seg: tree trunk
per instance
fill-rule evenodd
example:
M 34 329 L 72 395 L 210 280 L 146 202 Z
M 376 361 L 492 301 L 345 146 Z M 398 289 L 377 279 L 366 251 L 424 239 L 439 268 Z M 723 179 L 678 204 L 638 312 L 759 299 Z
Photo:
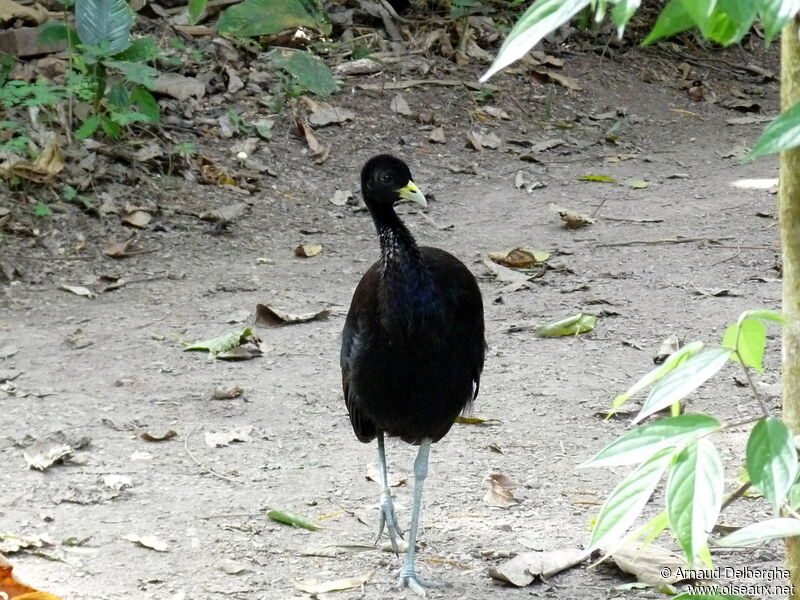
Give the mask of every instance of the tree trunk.
M 783 272 L 783 312 L 788 320 L 784 328 L 782 361 L 783 383 L 783 413 L 785 421 L 795 435 L 800 434 L 800 147 L 780 153 L 779 214 Z M 797 35 L 800 21 L 796 19 L 783 29 L 781 41 L 781 102 L 784 112 L 800 101 L 800 40 Z M 800 600 L 800 537 L 787 538 L 787 565 L 790 571 L 790 583 L 792 587 L 791 600 Z

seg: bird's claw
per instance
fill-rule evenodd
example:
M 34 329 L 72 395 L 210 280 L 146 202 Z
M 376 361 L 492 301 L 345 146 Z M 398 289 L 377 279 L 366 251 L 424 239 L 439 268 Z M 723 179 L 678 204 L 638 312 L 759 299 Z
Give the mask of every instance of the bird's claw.
M 403 539 L 398 526 L 392 498 L 389 493 L 382 493 L 380 503 L 380 512 L 379 531 L 376 541 L 376 545 L 380 540 L 385 528 L 391 544 L 392 549 L 396 555 L 399 555 L 399 547 L 397 542 L 397 538 Z
M 407 587 L 416 594 L 424 598 L 426 597 L 426 588 L 441 588 L 448 587 L 448 583 L 427 581 L 423 579 L 412 569 L 408 569 L 404 567 L 401 571 L 398 580 L 398 587 L 403 588 Z

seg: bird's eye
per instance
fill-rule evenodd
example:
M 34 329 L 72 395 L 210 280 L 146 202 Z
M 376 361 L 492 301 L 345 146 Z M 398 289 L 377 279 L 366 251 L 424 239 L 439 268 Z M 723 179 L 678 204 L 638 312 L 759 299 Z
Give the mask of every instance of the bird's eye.
M 392 180 L 392 177 L 390 173 L 382 172 L 384 173 L 380 173 L 379 178 L 380 183 L 385 184 L 390 184 Z

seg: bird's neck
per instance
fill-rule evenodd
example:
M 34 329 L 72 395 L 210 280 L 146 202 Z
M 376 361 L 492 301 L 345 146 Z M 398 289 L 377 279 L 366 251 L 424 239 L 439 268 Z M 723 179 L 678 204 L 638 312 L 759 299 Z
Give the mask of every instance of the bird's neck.
M 423 265 L 420 250 L 411 234 L 393 210 L 375 219 L 375 223 L 380 243 L 382 275 L 388 283 L 414 287 L 424 281 L 426 273 Z

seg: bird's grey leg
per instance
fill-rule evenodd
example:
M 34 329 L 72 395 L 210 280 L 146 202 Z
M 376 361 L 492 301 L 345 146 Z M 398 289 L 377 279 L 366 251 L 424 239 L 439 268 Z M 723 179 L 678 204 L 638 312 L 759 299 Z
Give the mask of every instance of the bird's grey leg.
M 380 504 L 380 515 L 379 530 L 376 544 L 378 543 L 385 528 L 387 529 L 387 533 L 393 550 L 395 554 L 399 553 L 397 541 L 397 537 L 402 538 L 397 523 L 392 496 L 390 490 L 388 480 L 388 472 L 385 451 L 383 432 L 379 432 L 377 437 L 378 445 L 378 455 L 380 484 L 382 489 Z
M 398 583 L 399 587 L 408 587 L 420 596 L 425 597 L 425 587 L 444 587 L 446 584 L 427 582 L 418 576 L 414 567 L 415 559 L 416 543 L 423 492 L 424 481 L 427 475 L 428 461 L 432 439 L 425 438 L 421 443 L 414 465 L 415 484 L 412 508 L 412 519 L 408 547 L 404 565 L 400 572 Z

